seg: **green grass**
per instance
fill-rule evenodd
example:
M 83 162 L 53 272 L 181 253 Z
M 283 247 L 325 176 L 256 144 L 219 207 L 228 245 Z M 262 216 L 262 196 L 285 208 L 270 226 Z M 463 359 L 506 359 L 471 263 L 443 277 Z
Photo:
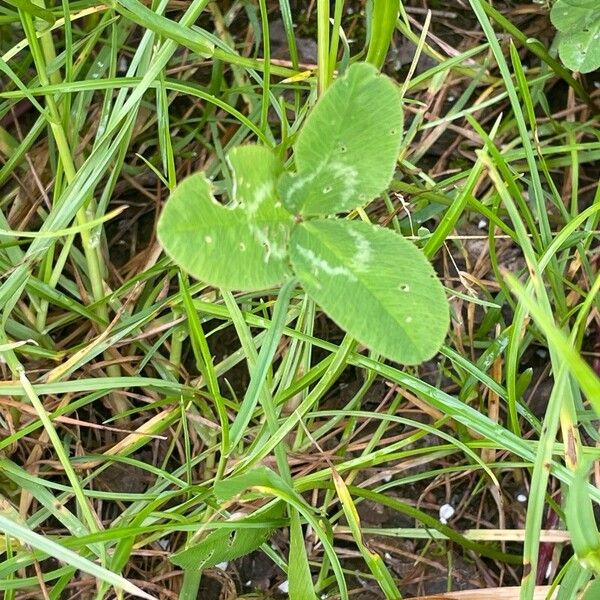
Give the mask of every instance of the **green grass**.
M 0 590 L 4 598 L 138 597 L 210 599 L 210 585 L 247 598 L 269 597 L 253 586 L 269 564 L 271 593 L 288 580 L 291 599 L 416 596 L 445 589 L 519 586 L 521 598 L 532 599 L 537 583 L 557 588 L 560 600 L 579 597 L 594 578 L 600 547 L 590 505 L 600 502 L 600 492 L 584 467 L 598 458 L 599 226 L 600 98 L 592 76 L 575 77 L 558 62 L 551 29 L 533 27 L 549 14 L 543 6 L 524 3 L 521 13 L 479 0 L 460 10 L 471 36 L 452 33 L 454 18 L 402 5 L 385 71 L 396 80 L 405 97 L 405 140 L 390 193 L 348 216 L 389 226 L 414 240 L 435 264 L 447 289 L 454 322 L 439 356 L 419 368 L 403 368 L 363 349 L 337 329 L 295 285 L 253 294 L 231 294 L 189 279 L 164 257 L 155 238 L 155 223 L 170 190 L 189 173 L 203 168 L 222 192 L 231 178 L 224 157 L 236 145 L 259 141 L 285 157 L 316 98 L 349 59 L 381 61 L 383 43 L 363 47 L 365 31 L 385 38 L 386 27 L 353 4 L 317 2 L 310 17 L 288 3 L 143 3 L 127 0 L 105 5 L 86 2 L 9 2 L 0 6 L 0 469 Z M 406 38 L 419 48 L 412 64 L 396 72 L 390 59 Z M 282 61 L 267 26 L 280 18 L 290 58 Z M 317 43 L 313 64 L 298 53 L 312 35 Z M 447 525 L 439 521 L 439 508 L 449 502 L 457 511 Z M 252 550 L 258 563 L 254 570 L 234 557 Z

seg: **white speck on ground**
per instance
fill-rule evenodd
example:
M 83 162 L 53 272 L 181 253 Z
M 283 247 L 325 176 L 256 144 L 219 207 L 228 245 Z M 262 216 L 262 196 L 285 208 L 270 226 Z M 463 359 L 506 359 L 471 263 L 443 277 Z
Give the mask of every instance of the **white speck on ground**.
M 440 507 L 439 512 L 439 519 L 442 524 L 447 524 L 448 520 L 454 515 L 455 511 L 454 507 L 447 503 Z

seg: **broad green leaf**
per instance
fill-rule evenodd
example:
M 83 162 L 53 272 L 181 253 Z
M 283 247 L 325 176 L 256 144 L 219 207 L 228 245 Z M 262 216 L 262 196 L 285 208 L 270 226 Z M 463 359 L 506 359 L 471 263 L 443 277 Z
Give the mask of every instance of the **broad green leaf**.
M 576 32 L 581 31 L 588 25 L 598 18 L 599 8 L 598 0 L 556 0 L 551 10 L 550 14 L 551 22 L 558 31 L 565 32 Z
M 290 256 L 293 267 L 308 294 L 320 305 L 331 318 L 361 343 L 389 358 L 404 364 L 418 364 L 433 356 L 441 346 L 449 325 L 449 309 L 443 288 L 429 262 L 414 244 L 389 230 L 361 222 L 333 220 L 315 220 L 300 224 L 294 231 L 290 243 Z
M 274 530 L 282 524 L 279 520 L 283 515 L 284 507 L 281 502 L 269 509 L 252 515 L 242 521 L 232 521 L 227 523 L 231 527 L 222 527 L 211 532 L 199 542 L 187 548 L 172 555 L 170 559 L 172 563 L 185 569 L 202 569 L 209 568 L 225 561 L 229 561 L 244 556 L 257 549 L 268 540 Z
M 276 181 L 283 168 L 279 160 L 268 148 L 254 145 L 236 147 L 228 156 L 234 179 L 232 204 L 225 206 L 216 201 L 212 193 L 212 186 L 202 173 L 193 174 L 175 188 L 165 206 L 158 223 L 158 238 L 165 251 L 184 271 L 209 284 L 229 289 L 259 290 L 279 284 L 290 274 L 287 262 L 287 246 L 293 218 L 277 199 Z
M 588 73 L 600 68 L 600 3 L 596 0 L 557 0 L 552 8 L 550 15 L 552 23 L 559 32 L 559 54 L 562 61 L 569 69 L 583 73 Z
M 581 30 L 576 32 L 560 34 L 559 53 L 561 60 L 567 68 L 583 73 L 589 73 L 600 68 L 600 12 L 599 17 L 592 23 Z
M 403 121 L 400 95 L 393 82 L 368 63 L 358 63 L 349 67 L 345 75 L 333 83 L 316 105 L 307 119 L 294 147 L 296 174 L 283 174 L 278 185 L 283 201 L 291 212 L 306 215 L 318 215 L 346 211 L 365 204 L 387 188 L 392 178 L 401 143 Z

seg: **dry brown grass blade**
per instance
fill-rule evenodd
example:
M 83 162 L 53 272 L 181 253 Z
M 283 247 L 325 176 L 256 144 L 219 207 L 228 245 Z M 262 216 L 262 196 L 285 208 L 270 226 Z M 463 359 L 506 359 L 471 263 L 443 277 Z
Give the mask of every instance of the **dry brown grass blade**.
M 432 595 L 415 597 L 411 600 L 508 600 L 519 600 L 521 586 L 512 586 L 514 587 L 492 588 L 488 588 L 477 590 L 469 590 Z M 533 596 L 533 600 L 546 600 L 552 586 L 537 586 Z M 556 597 L 558 590 L 555 590 L 553 594 L 549 597 L 551 600 Z

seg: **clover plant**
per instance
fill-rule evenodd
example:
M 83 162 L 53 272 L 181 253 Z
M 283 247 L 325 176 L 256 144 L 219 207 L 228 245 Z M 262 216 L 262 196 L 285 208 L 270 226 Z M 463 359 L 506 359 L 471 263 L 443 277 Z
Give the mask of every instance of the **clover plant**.
M 559 55 L 561 60 L 569 69 L 583 73 L 588 73 L 600 68 L 600 0 L 557 0 L 552 8 L 550 15 L 552 23 L 559 33 Z
M 365 205 L 390 185 L 401 145 L 403 117 L 399 93 L 393 82 L 367 63 L 353 64 L 323 95 L 307 118 L 294 145 L 294 171 L 286 170 L 282 161 L 270 148 L 251 144 L 234 148 L 227 158 L 233 177 L 230 204 L 223 205 L 214 198 L 211 183 L 201 172 L 190 176 L 175 188 L 166 204 L 158 224 L 158 237 L 165 251 L 184 271 L 207 283 L 221 288 L 255 291 L 276 287 L 295 275 L 307 292 L 333 320 L 360 342 L 384 356 L 405 364 L 417 364 L 437 353 L 449 325 L 449 312 L 444 290 L 428 260 L 415 244 L 390 230 L 361 221 L 341 219 L 337 215 Z

